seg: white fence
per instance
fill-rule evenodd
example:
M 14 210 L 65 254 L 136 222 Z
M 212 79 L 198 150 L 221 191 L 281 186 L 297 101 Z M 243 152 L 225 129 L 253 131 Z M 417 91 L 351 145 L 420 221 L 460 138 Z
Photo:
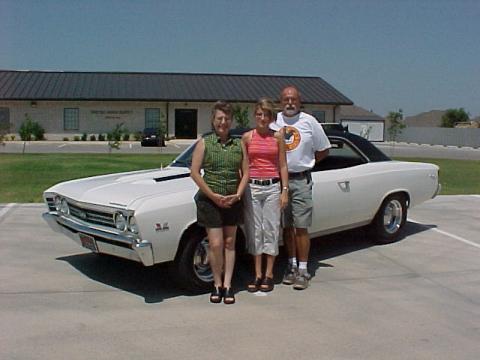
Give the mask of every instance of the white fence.
M 449 145 L 463 147 L 463 146 L 467 147 L 480 148 L 480 128 L 440 128 L 418 127 L 408 127 L 403 129 L 401 134 L 398 135 L 396 141 L 401 142 L 437 145 Z

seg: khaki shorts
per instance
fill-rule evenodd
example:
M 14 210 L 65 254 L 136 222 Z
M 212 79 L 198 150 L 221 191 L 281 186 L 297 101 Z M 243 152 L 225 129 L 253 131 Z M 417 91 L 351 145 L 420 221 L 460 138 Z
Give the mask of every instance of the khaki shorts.
M 313 184 L 310 176 L 306 176 L 301 178 L 289 179 L 289 203 L 283 212 L 282 225 L 286 228 L 292 227 L 297 228 L 307 228 L 311 226 L 312 222 L 313 203 L 312 198 L 312 190 Z
M 243 224 L 243 205 L 241 201 L 232 205 L 232 207 L 227 209 L 219 207 L 205 195 L 201 192 L 199 192 L 194 196 L 197 208 L 197 220 L 198 224 L 207 228 L 220 228 L 224 226 L 234 226 Z

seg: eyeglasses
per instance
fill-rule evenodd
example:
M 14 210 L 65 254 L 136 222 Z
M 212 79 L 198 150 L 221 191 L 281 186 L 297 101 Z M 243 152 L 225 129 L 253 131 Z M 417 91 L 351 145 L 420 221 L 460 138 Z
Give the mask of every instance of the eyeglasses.
M 255 117 L 262 118 L 270 118 L 271 116 L 270 114 L 266 113 L 255 113 Z

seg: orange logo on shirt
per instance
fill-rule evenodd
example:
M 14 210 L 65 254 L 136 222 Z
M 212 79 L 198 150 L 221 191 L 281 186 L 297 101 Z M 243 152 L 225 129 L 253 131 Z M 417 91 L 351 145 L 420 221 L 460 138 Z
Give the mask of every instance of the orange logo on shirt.
M 294 127 L 290 126 L 287 126 L 283 129 L 285 129 L 285 133 L 284 138 L 285 136 L 286 151 L 290 151 L 295 150 L 298 146 L 300 142 L 301 138 L 299 131 Z

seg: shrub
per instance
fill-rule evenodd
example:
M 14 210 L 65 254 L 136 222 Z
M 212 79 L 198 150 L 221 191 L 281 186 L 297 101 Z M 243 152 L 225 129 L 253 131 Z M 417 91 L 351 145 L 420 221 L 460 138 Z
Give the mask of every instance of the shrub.
M 32 140 L 33 130 L 33 122 L 28 114 L 25 114 L 25 119 L 22 123 L 19 129 L 19 133 L 22 141 L 30 141 Z
M 123 136 L 123 141 L 129 141 L 130 138 L 130 134 L 129 133 L 125 133 Z
M 89 140 L 92 141 L 96 141 L 96 137 L 93 133 L 92 136 L 91 134 Z
M 14 136 L 16 135 L 11 135 L 10 137 L 12 142 L 13 141 L 14 141 L 16 137 Z
M 81 137 L 82 142 L 83 141 L 86 141 L 87 139 L 87 134 L 85 133 L 83 133 Z
M 80 136 L 75 135 L 73 139 L 75 141 L 80 141 Z
M 104 134 L 99 134 L 98 137 L 98 141 L 105 141 L 105 137 Z
M 35 139 L 36 140 L 45 140 L 45 136 L 44 138 L 45 131 L 43 127 L 37 122 L 33 122 L 33 125 L 32 132 Z
M 28 113 L 25 115 L 25 119 L 22 123 L 20 127 L 19 132 L 20 136 L 23 141 L 30 141 L 34 139 L 37 140 L 43 140 L 45 131 L 41 125 L 37 122 L 33 121 Z
M 63 141 L 69 141 L 69 138 L 67 137 L 63 137 Z
M 136 141 L 140 141 L 142 138 L 142 132 L 138 131 L 133 134 L 135 142 Z

